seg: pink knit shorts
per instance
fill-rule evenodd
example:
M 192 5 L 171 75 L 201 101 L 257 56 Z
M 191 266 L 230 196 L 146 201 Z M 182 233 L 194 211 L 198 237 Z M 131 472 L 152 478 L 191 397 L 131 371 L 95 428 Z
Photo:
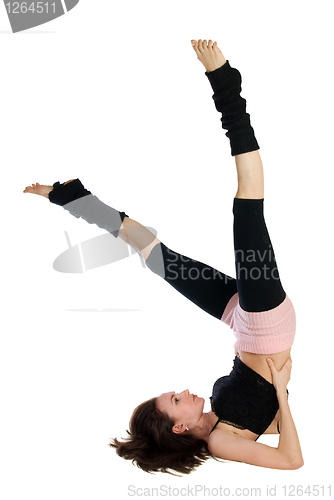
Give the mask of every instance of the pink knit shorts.
M 294 308 L 292 302 L 287 296 L 281 304 L 275 308 L 267 311 L 259 312 L 246 312 L 240 306 L 237 292 L 230 300 L 225 309 L 221 320 L 232 328 L 237 341 L 234 346 L 236 350 L 257 354 L 273 354 L 281 352 L 291 348 L 294 340 L 296 328 L 296 317 Z

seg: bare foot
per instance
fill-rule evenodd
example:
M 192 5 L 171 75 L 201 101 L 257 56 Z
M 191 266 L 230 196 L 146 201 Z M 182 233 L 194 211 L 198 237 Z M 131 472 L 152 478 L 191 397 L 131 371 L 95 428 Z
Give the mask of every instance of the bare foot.
M 30 193 L 39 195 L 44 197 L 49 198 L 49 193 L 53 190 L 53 186 L 41 185 L 38 183 L 34 184 L 30 185 L 32 186 L 27 186 L 23 192 L 24 193 Z M 74 180 L 75 179 L 73 179 L 63 183 L 66 184 Z
M 207 40 L 197 40 L 199 41 L 193 40 L 191 42 L 199 60 L 204 66 L 207 72 L 211 72 L 219 68 L 225 64 L 226 60 L 220 49 L 218 47 L 216 42 L 213 43 L 212 40 L 206 41 Z

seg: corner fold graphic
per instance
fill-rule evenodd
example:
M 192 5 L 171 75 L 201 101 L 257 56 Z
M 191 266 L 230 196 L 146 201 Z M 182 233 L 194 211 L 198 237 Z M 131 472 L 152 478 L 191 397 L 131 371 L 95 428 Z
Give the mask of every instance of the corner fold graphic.
M 66 7 L 67 11 L 68 12 L 74 8 L 79 2 L 79 0 L 64 0 L 65 2 Z
M 52 0 L 34 1 L 32 0 L 22 1 L 4 0 L 6 10 L 13 33 L 15 33 L 29 29 L 49 22 L 65 14 L 66 12 L 63 6 L 62 0 Z M 67 11 L 73 9 L 79 2 L 79 0 L 63 0 Z

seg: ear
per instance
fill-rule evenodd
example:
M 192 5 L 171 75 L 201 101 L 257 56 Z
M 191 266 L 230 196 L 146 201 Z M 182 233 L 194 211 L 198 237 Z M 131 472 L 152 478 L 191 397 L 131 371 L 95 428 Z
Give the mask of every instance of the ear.
M 186 429 L 187 426 L 184 424 L 175 424 L 172 429 L 173 433 L 178 434 L 179 434 L 183 433 Z

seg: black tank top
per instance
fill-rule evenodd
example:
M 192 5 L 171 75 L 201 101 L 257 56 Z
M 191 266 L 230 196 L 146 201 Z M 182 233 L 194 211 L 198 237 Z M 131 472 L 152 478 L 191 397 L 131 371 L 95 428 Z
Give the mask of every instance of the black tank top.
M 221 377 L 214 383 L 212 395 L 210 398 L 212 410 L 219 419 L 213 428 L 210 433 L 215 429 L 219 422 L 223 422 L 240 429 L 248 429 L 256 434 L 261 435 L 269 426 L 274 419 L 279 408 L 275 387 L 260 375 L 246 365 L 237 357 L 235 357 L 232 372 L 227 376 Z

